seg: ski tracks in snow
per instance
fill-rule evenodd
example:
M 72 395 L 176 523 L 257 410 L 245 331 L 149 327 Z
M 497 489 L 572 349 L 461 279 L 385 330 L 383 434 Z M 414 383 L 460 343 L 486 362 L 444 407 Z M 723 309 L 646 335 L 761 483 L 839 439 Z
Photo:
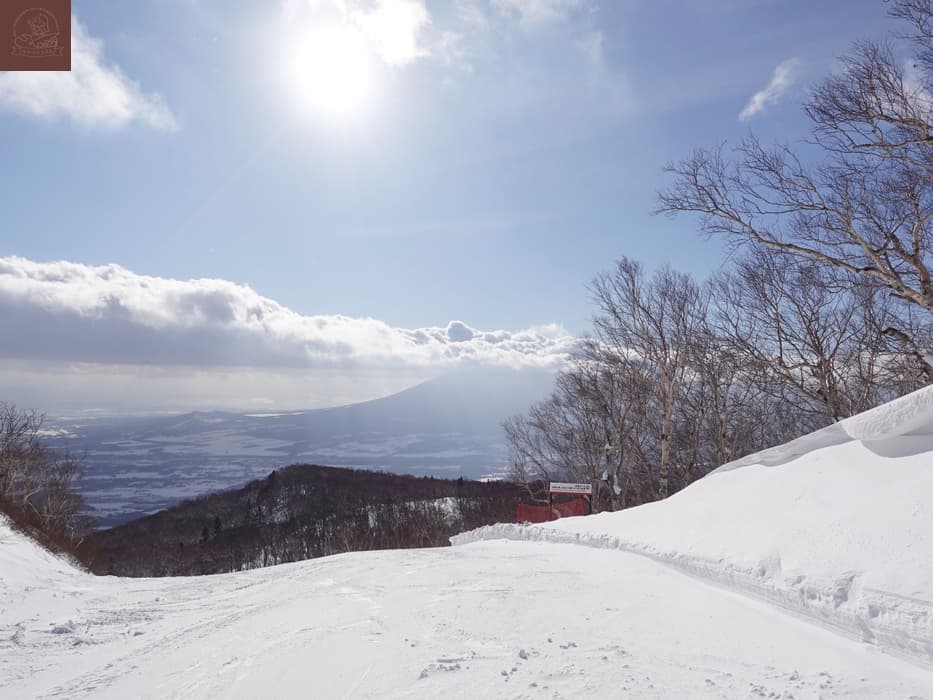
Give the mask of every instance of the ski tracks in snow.
M 79 578 L 84 588 L 60 610 L 48 606 L 61 587 L 34 588 L 25 603 L 35 614 L 22 629 L 11 627 L 8 635 L 21 634 L 21 643 L 0 661 L 0 697 L 94 698 L 157 697 L 202 698 L 305 697 L 336 698 L 523 698 L 539 700 L 627 694 L 639 698 L 826 698 L 933 697 L 933 675 L 772 611 L 769 606 L 707 586 L 645 558 L 582 547 L 530 542 L 480 542 L 467 547 L 351 554 L 231 575 L 183 579 L 145 580 Z M 55 635 L 48 631 L 67 613 L 74 631 Z M 7 639 L 6 620 L 0 615 L 0 639 Z
M 782 576 L 780 558 L 773 556 L 763 558 L 756 566 L 742 566 L 724 559 L 715 560 L 673 552 L 665 552 L 643 542 L 629 542 L 622 538 L 598 532 L 577 532 L 530 525 L 496 524 L 451 537 L 452 544 L 461 545 L 484 540 L 507 540 L 547 542 L 613 550 L 639 555 L 729 590 L 763 600 L 799 618 L 853 639 L 873 645 L 883 650 L 933 669 L 933 602 L 916 597 L 902 596 L 862 586 L 858 573 L 844 572 L 831 580 L 821 580 L 811 576 Z

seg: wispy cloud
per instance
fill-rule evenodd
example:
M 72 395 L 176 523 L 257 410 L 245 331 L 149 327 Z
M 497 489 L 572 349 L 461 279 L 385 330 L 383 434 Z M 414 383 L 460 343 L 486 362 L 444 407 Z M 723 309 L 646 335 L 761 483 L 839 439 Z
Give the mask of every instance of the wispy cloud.
M 521 23 L 527 25 L 534 25 L 563 19 L 576 10 L 587 4 L 585 0 L 492 0 L 492 5 L 504 14 L 517 15 L 520 19 Z
M 797 80 L 799 76 L 801 63 L 798 58 L 792 58 L 782 62 L 775 68 L 770 81 L 767 86 L 754 94 L 740 112 L 739 119 L 746 122 L 759 114 L 768 106 L 777 103 Z
M 604 34 L 598 30 L 589 34 L 577 42 L 579 48 L 590 65 L 598 69 L 602 69 L 605 63 L 604 58 Z
M 117 265 L 91 266 L 67 262 L 40 263 L 17 257 L 0 258 L 0 317 L 4 318 L 4 331 L 0 336 L 0 355 L 6 358 L 165 366 L 289 368 L 336 366 L 441 368 L 469 364 L 521 367 L 554 367 L 561 363 L 574 346 L 574 339 L 558 325 L 514 331 L 482 331 L 456 319 L 443 327 L 397 328 L 379 320 L 338 315 L 303 315 L 259 294 L 247 286 L 220 279 L 180 280 L 139 275 Z
M 144 92 L 138 84 L 126 76 L 118 66 L 105 64 L 103 53 L 103 43 L 90 35 L 78 19 L 72 17 L 72 70 L 68 72 L 0 72 L 0 109 L 46 120 L 68 119 L 84 127 L 120 128 L 135 122 L 164 131 L 172 131 L 178 128 L 178 121 L 159 94 Z
M 600 31 L 592 31 L 577 42 L 577 46 L 583 57 L 586 70 L 587 84 L 591 98 L 596 100 L 602 113 L 622 114 L 631 110 L 637 104 L 637 97 L 628 76 L 620 69 L 610 65 L 605 56 L 605 35 Z
M 456 17 L 461 28 L 472 33 L 484 33 L 490 29 L 492 21 L 486 4 L 481 0 L 455 0 L 454 5 Z

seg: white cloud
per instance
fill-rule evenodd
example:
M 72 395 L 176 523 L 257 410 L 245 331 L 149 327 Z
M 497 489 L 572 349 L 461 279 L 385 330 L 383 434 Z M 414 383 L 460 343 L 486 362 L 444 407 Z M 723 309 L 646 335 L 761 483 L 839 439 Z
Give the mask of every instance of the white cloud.
M 448 340 L 458 343 L 472 341 L 476 334 L 475 329 L 471 328 L 461 321 L 452 321 L 447 325 L 446 335 Z M 494 338 L 496 337 L 493 333 L 490 337 Z
M 598 69 L 602 69 L 605 65 L 604 56 L 604 36 L 602 32 L 596 31 L 589 34 L 577 42 L 579 48 L 590 65 Z
M 0 315 L 4 320 L 4 331 L 0 336 L 0 356 L 15 359 L 164 366 L 287 368 L 316 367 L 401 367 L 439 369 L 464 364 L 522 367 L 559 367 L 576 341 L 558 325 L 515 331 L 480 331 L 460 321 L 451 321 L 447 326 L 406 329 L 393 327 L 380 320 L 333 315 L 303 315 L 255 292 L 250 287 L 219 279 L 179 280 L 139 275 L 117 265 L 91 266 L 67 262 L 40 263 L 17 257 L 0 258 Z
M 19 72 L 0 72 L 0 109 L 47 120 L 66 118 L 86 127 L 122 128 L 134 121 L 160 130 L 171 131 L 179 128 L 175 117 L 158 94 L 147 94 L 115 65 L 106 65 L 103 60 L 103 43 L 91 36 L 77 18 L 72 17 L 72 70 L 68 72 L 27 71 Z
M 364 2 L 359 0 L 286 0 L 284 7 L 286 22 L 306 22 L 315 26 L 320 23 L 341 26 L 349 30 L 360 32 L 365 38 L 369 49 L 384 63 L 391 66 L 404 66 L 431 54 L 423 42 L 423 38 L 432 21 L 423 0 L 377 0 Z
M 800 59 L 792 58 L 782 62 L 775 68 L 769 83 L 765 88 L 755 93 L 743 108 L 739 115 L 740 120 L 747 121 L 760 113 L 769 105 L 777 103 L 798 78 L 800 66 Z
M 487 58 L 495 52 L 489 42 L 493 34 L 494 22 L 485 0 L 455 0 L 452 13 L 445 28 L 434 27 L 433 35 L 429 42 L 428 52 L 432 58 L 449 67 L 468 73 L 474 72 L 475 62 L 483 56 Z
M 455 14 L 461 28 L 465 31 L 482 34 L 489 31 L 492 22 L 485 6 L 480 4 L 479 0 L 455 0 Z
M 383 61 L 390 65 L 404 65 L 428 54 L 427 50 L 419 44 L 419 37 L 430 22 L 429 14 L 422 0 L 380 0 L 375 6 L 368 10 L 355 12 L 353 16 L 366 37 L 372 42 L 376 51 Z
M 492 0 L 492 5 L 505 15 L 518 15 L 522 24 L 532 25 L 561 20 L 585 4 L 585 0 Z

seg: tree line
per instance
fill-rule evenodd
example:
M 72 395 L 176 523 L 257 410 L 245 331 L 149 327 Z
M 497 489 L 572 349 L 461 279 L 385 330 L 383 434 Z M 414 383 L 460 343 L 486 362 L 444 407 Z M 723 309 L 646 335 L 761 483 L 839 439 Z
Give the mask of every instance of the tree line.
M 77 488 L 83 473 L 82 458 L 50 449 L 42 443 L 45 415 L 0 402 L 0 515 L 53 552 L 64 553 L 93 573 L 132 576 L 198 575 L 237 571 L 353 551 L 396 548 L 448 546 L 451 535 L 484 525 L 513 520 L 522 492 L 516 484 L 415 476 L 311 465 L 294 465 L 272 471 L 265 479 L 254 480 L 241 488 L 201 496 L 155 514 L 107 530 L 93 531 L 94 519 L 85 514 L 85 502 Z
M 485 525 L 514 519 L 521 491 L 514 483 L 444 479 L 311 465 L 294 465 L 271 472 L 266 478 L 252 481 L 243 487 L 196 498 L 150 516 L 92 534 L 89 541 L 95 553 L 91 566 L 96 573 L 136 576 L 195 575 L 230 572 L 325 556 L 349 551 L 446 546 L 452 534 Z
M 597 483 L 596 508 L 618 509 L 665 497 L 732 459 L 788 440 L 921 387 L 933 381 L 933 279 L 930 274 L 933 204 L 933 3 L 929 0 L 900 0 L 891 4 L 890 14 L 901 22 L 902 30 L 883 41 L 859 41 L 842 60 L 840 70 L 814 87 L 803 108 L 812 128 L 803 144 L 767 146 L 751 135 L 734 146 L 701 149 L 666 168 L 672 183 L 658 195 L 657 213 L 695 216 L 703 235 L 724 237 L 731 245 L 732 263 L 704 281 L 666 266 L 650 275 L 638 262 L 624 257 L 589 286 L 595 310 L 591 330 L 548 398 L 504 423 L 513 477 L 541 499 L 533 483 L 554 478 Z M 905 44 L 913 50 L 908 61 L 897 53 Z

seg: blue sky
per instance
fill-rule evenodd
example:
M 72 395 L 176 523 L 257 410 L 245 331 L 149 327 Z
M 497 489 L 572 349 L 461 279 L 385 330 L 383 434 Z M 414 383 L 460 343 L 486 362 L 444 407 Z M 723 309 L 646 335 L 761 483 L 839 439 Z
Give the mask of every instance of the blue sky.
M 808 86 L 832 69 L 835 59 L 858 37 L 883 35 L 893 27 L 881 1 L 673 0 L 628 3 L 591 0 L 288 0 L 284 2 L 161 0 L 144 3 L 73 0 L 86 60 L 75 63 L 75 85 L 41 82 L 41 76 L 0 74 L 0 185 L 4 206 L 0 256 L 38 264 L 39 276 L 51 274 L 40 265 L 65 260 L 77 279 L 95 278 L 97 300 L 116 298 L 102 287 L 98 266 L 115 265 L 127 275 L 162 280 L 216 279 L 249 289 L 300 317 L 374 319 L 392 329 L 445 329 L 458 320 L 474 332 L 545 328 L 544 354 L 559 352 L 559 336 L 584 333 L 590 312 L 585 284 L 620 255 L 705 274 L 722 263 L 721 248 L 695 235 L 692 221 L 651 216 L 664 162 L 752 131 L 765 140 L 799 140 L 807 128 L 798 106 Z M 59 355 L 49 361 L 138 363 L 134 357 L 100 358 Z M 33 351 L 0 348 L 13 361 L 31 360 Z M 16 297 L 25 305 L 48 295 L 39 287 Z M 250 360 L 236 366 L 278 367 L 276 362 Z M 217 366 L 195 354 L 181 364 Z M 45 306 L 42 313 L 78 312 Z M 17 262 L 16 280 L 29 277 Z M 100 321 L 101 311 L 80 311 Z

